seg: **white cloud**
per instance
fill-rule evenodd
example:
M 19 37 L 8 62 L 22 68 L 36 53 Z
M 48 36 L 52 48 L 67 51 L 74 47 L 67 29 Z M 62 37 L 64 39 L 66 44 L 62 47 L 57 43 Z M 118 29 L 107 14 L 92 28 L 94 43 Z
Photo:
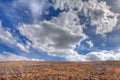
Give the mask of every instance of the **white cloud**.
M 96 51 L 92 52 L 89 53 L 85 55 L 78 54 L 80 55 L 74 56 L 73 55 L 66 57 L 70 59 L 67 60 L 72 61 L 105 61 L 112 60 L 110 61 L 115 60 L 120 60 L 120 51 L 115 52 L 117 51 L 111 51 L 101 50 L 103 51 L 94 52 Z
M 111 32 L 116 25 L 117 24 L 117 20 L 118 14 L 111 11 L 109 6 L 107 5 L 105 1 L 99 2 L 96 0 L 89 0 L 88 2 L 84 2 L 80 0 L 68 0 L 70 1 L 66 0 L 62 1 L 64 0 L 53 0 L 55 4 L 54 7 L 57 9 L 58 8 L 63 10 L 66 9 L 66 5 L 68 10 L 69 9 L 70 11 L 74 11 L 75 12 L 73 13 L 78 12 L 76 13 L 83 12 L 84 16 L 88 17 L 89 19 L 90 17 L 91 25 L 95 25 L 96 27 L 96 32 L 97 34 L 101 34 L 102 35 L 106 33 Z M 74 10 L 75 8 L 79 10 Z
M 96 61 L 94 60 L 98 61 L 102 61 L 101 60 L 103 61 L 110 60 L 120 60 L 120 52 L 117 52 L 117 53 L 114 51 L 108 51 L 102 50 L 104 51 L 95 52 L 87 53 L 89 54 L 85 55 L 86 60 L 89 61 Z
M 85 55 L 78 54 L 78 53 L 72 50 L 71 51 L 67 51 L 67 54 L 69 55 L 65 55 L 67 60 L 72 61 L 105 61 L 112 60 L 110 61 L 115 60 L 120 60 L 120 51 L 106 51 L 108 50 L 96 51 L 97 52 L 94 51 L 89 53 Z M 61 55 L 61 54 L 60 53 L 60 55 Z
M 28 51 L 29 47 L 30 46 L 27 45 L 25 46 L 25 45 L 22 44 L 17 42 L 15 45 L 21 50 L 27 52 L 30 52 Z M 28 47 L 25 47 L 27 46 L 28 46 Z
M 67 9 L 68 10 L 72 10 L 76 8 L 79 10 L 77 11 L 81 11 L 82 8 L 84 4 L 81 0 L 63 0 L 65 1 L 61 0 L 52 0 L 54 4 L 55 5 L 53 5 L 55 9 L 59 9 L 58 8 L 62 10 Z
M 42 59 L 30 58 L 23 56 L 18 55 L 13 53 L 7 52 L 2 52 L 4 53 L 0 54 L 0 61 L 45 61 Z
M 91 25 L 95 25 L 96 29 L 96 34 L 100 34 L 103 35 L 107 33 L 112 31 L 115 26 L 116 28 L 118 14 L 111 11 L 109 6 L 105 3 L 107 2 L 99 2 L 96 0 L 90 0 L 87 2 L 83 2 L 80 0 L 53 0 L 55 4 L 53 5 L 55 9 L 67 10 L 63 12 L 57 17 L 53 17 L 50 21 L 42 21 L 38 24 L 24 24 L 20 26 L 18 28 L 21 34 L 28 38 L 28 39 L 32 41 L 32 42 L 31 46 L 36 49 L 46 51 L 44 52 L 48 52 L 48 54 L 54 56 L 58 56 L 66 58 L 67 60 L 74 61 L 78 61 L 95 60 L 100 60 L 117 59 L 114 55 L 110 54 L 110 56 L 106 56 L 108 55 L 101 52 L 97 54 L 98 53 L 94 52 L 86 55 L 85 56 L 81 55 L 74 51 L 74 49 L 79 43 L 87 38 L 87 34 L 86 36 L 83 32 L 84 27 L 85 26 L 80 24 L 80 19 L 78 16 L 79 13 L 82 12 L 84 16 L 90 18 Z M 88 42 L 91 48 L 93 46 L 92 42 Z M 105 58 L 100 58 L 102 56 Z M 97 53 L 95 54 L 93 53 Z
M 13 36 L 7 27 L 6 30 L 4 27 L 3 29 L 1 22 L 0 23 L 0 38 L 1 42 L 5 43 L 5 44 L 17 46 L 20 50 L 27 52 L 29 52 L 28 49 L 29 49 L 29 45 L 25 45 L 21 43 L 20 44 L 14 36 L 13 38 Z
M 19 28 L 19 32 L 20 30 L 21 34 L 28 38 L 28 39 L 32 41 L 32 45 L 31 45 L 33 48 L 42 50 L 49 53 L 49 55 L 56 56 L 64 57 L 68 59 L 69 60 L 73 60 L 66 57 L 70 57 L 73 56 L 77 57 L 73 59 L 79 58 L 79 56 L 74 50 L 74 49 L 76 46 L 78 44 L 87 37 L 84 33 L 83 35 L 82 27 L 83 28 L 79 23 L 78 17 L 71 12 L 67 12 L 69 13 L 63 13 L 58 16 L 60 17 L 54 18 L 50 21 L 44 21 L 39 24 L 27 25 L 28 24 L 21 25 Z
M 91 41 L 87 41 L 87 45 L 88 44 L 90 48 L 94 47 L 94 43 Z
M 43 11 L 48 8 L 49 4 L 48 5 L 47 0 L 16 0 L 18 1 L 14 1 L 13 5 L 14 9 L 16 7 L 22 7 L 20 8 L 24 7 L 28 8 L 29 11 L 26 11 L 28 15 L 31 13 L 32 14 L 31 18 L 32 16 L 34 20 L 35 21 L 39 20 L 40 16 L 41 15 L 45 12 Z M 30 10 L 30 13 L 29 12 Z
M 2 26 L 1 21 L 0 23 L 0 38 L 3 42 L 7 42 L 13 44 L 15 41 L 14 37 L 12 36 L 8 29 L 4 29 Z
M 37 16 L 42 14 L 44 9 L 46 8 L 44 8 L 45 6 L 45 0 L 33 0 L 35 1 L 31 0 L 30 0 L 29 5 L 31 11 L 33 15 L 33 16 L 38 17 L 40 16 Z
M 28 61 L 46 61 L 43 59 L 38 59 L 32 58 Z
M 25 57 L 19 56 L 15 54 L 11 53 L 5 52 L 1 54 L 0 55 L 0 61 L 19 61 L 24 60 L 28 61 L 29 59 Z
M 112 7 L 110 9 L 115 12 L 118 13 L 120 13 L 120 0 L 114 0 L 116 1 L 112 0 L 106 0 L 107 4 Z

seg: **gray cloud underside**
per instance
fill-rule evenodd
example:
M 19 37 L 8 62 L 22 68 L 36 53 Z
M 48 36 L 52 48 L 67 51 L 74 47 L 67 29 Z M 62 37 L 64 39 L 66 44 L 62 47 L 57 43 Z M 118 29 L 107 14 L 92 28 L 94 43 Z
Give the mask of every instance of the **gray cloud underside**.
M 55 26 L 57 25 L 48 22 L 46 21 L 38 25 L 24 25 L 21 27 L 19 29 L 24 36 L 27 36 L 28 39 L 32 41 L 32 45 L 30 45 L 34 48 L 40 49 L 41 50 L 46 51 L 52 54 L 49 55 L 57 56 L 66 57 L 66 55 L 69 55 L 71 53 L 70 57 L 73 54 L 75 57 L 76 53 L 74 54 L 75 53 L 70 51 L 73 50 L 76 46 L 77 43 L 78 45 L 83 38 L 84 40 L 84 35 L 81 34 L 79 35 L 76 34 L 71 32 L 71 33 L 64 30 L 58 27 Z
M 87 26 L 86 27 L 84 23 L 82 26 L 79 22 L 80 22 L 80 17 L 79 19 L 78 15 L 81 11 L 83 15 L 89 19 L 90 19 L 90 24 L 95 26 L 96 28 L 96 34 L 105 35 L 110 32 L 112 32 L 115 27 L 117 26 L 119 13 L 119 5 L 115 6 L 114 2 L 110 4 L 108 0 L 107 2 L 102 0 L 101 1 L 93 0 L 86 1 L 76 0 L 54 0 L 54 5 L 52 6 L 56 9 L 67 10 L 63 12 L 57 17 L 53 17 L 50 21 L 42 21 L 36 24 L 28 25 L 30 24 L 24 24 L 20 26 L 18 28 L 22 35 L 23 35 L 33 42 L 31 44 L 30 46 L 36 49 L 46 51 L 44 52 L 48 52 L 49 55 L 54 56 L 58 56 L 66 58 L 67 60 L 76 61 L 95 60 L 101 60 L 120 59 L 116 56 L 118 56 L 118 54 L 115 55 L 111 54 L 107 55 L 105 51 L 89 53 L 86 55 L 81 55 L 74 51 L 74 48 L 84 40 L 87 38 L 89 38 L 89 36 L 84 33 L 83 32 L 83 28 L 84 30 Z M 114 11 L 113 12 L 114 7 L 118 7 L 116 9 L 118 10 Z M 102 55 L 105 58 L 101 58 Z M 89 44 L 93 44 L 95 43 L 91 43 Z M 118 1 L 120 0 L 116 0 Z M 111 8 L 110 6 L 111 4 Z
M 113 12 L 120 13 L 120 0 L 114 0 L 116 1 L 112 0 L 106 0 L 107 4 L 112 7 L 110 8 Z

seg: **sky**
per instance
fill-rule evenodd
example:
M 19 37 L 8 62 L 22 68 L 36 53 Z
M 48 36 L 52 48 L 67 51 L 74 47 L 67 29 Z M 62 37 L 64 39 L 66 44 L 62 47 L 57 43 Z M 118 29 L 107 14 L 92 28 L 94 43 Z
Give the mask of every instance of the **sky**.
M 0 61 L 55 61 L 99 61 L 116 60 L 120 60 L 120 4 L 120 0 L 0 0 Z

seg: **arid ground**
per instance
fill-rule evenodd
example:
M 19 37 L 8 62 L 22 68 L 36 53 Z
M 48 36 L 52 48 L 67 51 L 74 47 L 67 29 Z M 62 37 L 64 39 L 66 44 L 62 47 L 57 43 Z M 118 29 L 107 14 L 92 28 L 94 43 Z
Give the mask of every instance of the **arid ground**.
M 98 61 L 90 62 L 60 62 L 40 61 L 35 61 L 31 62 L 27 61 L 20 61 L 16 62 L 0 62 L 0 80 L 120 80 L 120 61 L 108 61 L 96 62 Z

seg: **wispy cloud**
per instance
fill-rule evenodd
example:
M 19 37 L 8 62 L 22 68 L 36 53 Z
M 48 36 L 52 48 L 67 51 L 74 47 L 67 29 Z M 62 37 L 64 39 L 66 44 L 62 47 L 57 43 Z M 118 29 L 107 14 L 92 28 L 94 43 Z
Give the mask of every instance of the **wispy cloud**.
M 24 45 L 24 44 L 17 41 L 16 37 L 13 36 L 10 31 L 9 28 L 3 28 L 1 22 L 0 23 L 0 38 L 1 42 L 8 45 L 12 45 L 17 47 L 21 50 L 27 52 L 29 52 L 28 49 L 27 45 Z
M 29 17 L 32 17 L 34 22 L 38 22 L 40 19 L 42 14 L 44 13 L 45 9 L 46 9 L 50 6 L 48 2 L 47 4 L 47 0 L 16 0 L 18 1 L 14 1 L 13 6 L 14 8 L 18 7 L 16 8 L 24 8 L 24 7 L 28 9 L 29 10 L 24 12 L 27 12 L 28 15 L 31 14 L 33 15 Z
M 23 56 L 18 55 L 14 53 L 6 52 L 2 52 L 4 53 L 0 54 L 0 61 L 45 61 L 42 59 L 30 58 Z

